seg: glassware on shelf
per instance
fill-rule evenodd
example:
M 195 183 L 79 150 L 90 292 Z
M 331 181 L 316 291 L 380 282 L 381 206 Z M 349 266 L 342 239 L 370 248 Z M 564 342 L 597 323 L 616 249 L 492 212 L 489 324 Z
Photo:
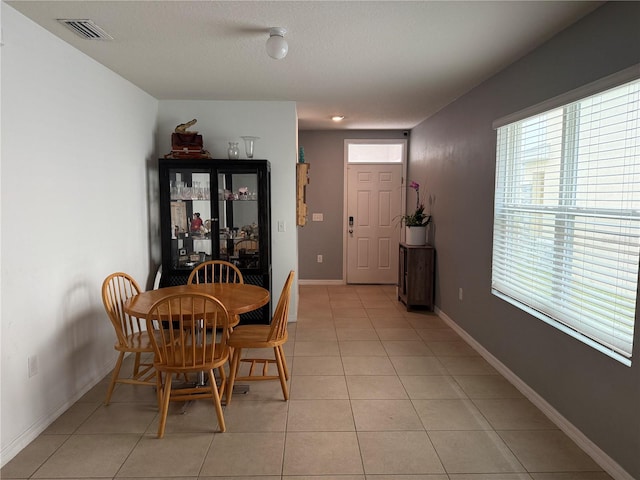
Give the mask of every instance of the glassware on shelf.
M 227 151 L 228 155 L 229 160 L 235 160 L 239 159 L 239 151 L 238 142 L 229 142 L 229 146 Z
M 191 192 L 191 200 L 202 200 L 203 198 L 202 194 L 202 190 L 199 182 L 193 182 Z
M 184 192 L 185 186 L 184 182 L 180 181 L 176 181 L 178 182 L 175 182 L 175 186 L 171 193 L 171 198 L 179 200 L 183 199 Z
M 246 154 L 248 159 L 252 159 L 254 155 L 254 151 L 255 143 L 260 137 L 252 136 L 241 136 L 241 137 L 244 141 Z

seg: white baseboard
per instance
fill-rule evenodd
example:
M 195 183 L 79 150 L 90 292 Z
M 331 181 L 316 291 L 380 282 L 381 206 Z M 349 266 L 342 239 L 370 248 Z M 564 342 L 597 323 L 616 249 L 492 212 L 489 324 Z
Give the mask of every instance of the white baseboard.
M 108 374 L 113 370 L 114 361 L 110 360 L 107 365 L 106 363 L 96 375 L 97 380 L 86 386 L 75 395 L 55 410 L 44 415 L 40 418 L 25 431 L 7 445 L 3 447 L 0 453 L 0 467 L 3 467 L 41 434 L 56 420 L 98 383 Z
M 298 280 L 298 285 L 326 285 L 337 286 L 346 285 L 345 281 L 343 280 Z
M 562 431 L 570 438 L 607 473 L 616 480 L 634 480 L 634 478 L 577 428 L 556 410 L 549 403 L 509 369 L 442 311 L 436 307 L 434 312 L 454 330 L 475 350 L 544 414 Z

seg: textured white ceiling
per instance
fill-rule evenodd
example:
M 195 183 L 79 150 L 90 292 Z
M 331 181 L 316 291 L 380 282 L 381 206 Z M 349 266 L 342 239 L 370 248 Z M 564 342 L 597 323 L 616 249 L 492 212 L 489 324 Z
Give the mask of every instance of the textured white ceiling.
M 24 1 L 6 2 L 64 40 L 159 99 L 248 100 L 288 100 L 297 102 L 300 129 L 409 129 L 597 7 L 603 2 L 565 1 L 513 2 L 397 1 Z M 83 40 L 57 22 L 58 18 L 91 19 L 115 38 L 111 41 Z M 271 26 L 286 26 L 289 52 L 285 60 L 273 60 L 265 54 L 265 43 Z M 329 117 L 339 113 L 347 118 L 340 124 L 335 124 Z

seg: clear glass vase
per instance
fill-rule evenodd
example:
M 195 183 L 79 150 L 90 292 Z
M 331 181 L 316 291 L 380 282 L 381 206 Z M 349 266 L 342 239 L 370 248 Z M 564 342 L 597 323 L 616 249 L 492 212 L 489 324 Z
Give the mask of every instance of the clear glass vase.
M 259 138 L 260 137 L 250 136 L 243 136 L 241 137 L 244 141 L 246 153 L 248 159 L 252 159 L 254 155 L 254 151 L 255 143 Z
M 238 142 L 229 142 L 229 146 L 227 151 L 229 159 L 234 160 L 239 159 L 240 151 L 239 152 Z

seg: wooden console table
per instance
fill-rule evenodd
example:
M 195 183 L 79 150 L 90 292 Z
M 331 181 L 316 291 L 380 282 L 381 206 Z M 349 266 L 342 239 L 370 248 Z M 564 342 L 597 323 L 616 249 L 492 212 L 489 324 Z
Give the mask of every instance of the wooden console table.
M 399 268 L 398 291 L 398 299 L 410 310 L 415 307 L 422 307 L 432 311 L 434 308 L 434 274 L 435 252 L 434 247 L 429 245 L 419 246 L 414 246 L 400 243 L 399 250 Z

